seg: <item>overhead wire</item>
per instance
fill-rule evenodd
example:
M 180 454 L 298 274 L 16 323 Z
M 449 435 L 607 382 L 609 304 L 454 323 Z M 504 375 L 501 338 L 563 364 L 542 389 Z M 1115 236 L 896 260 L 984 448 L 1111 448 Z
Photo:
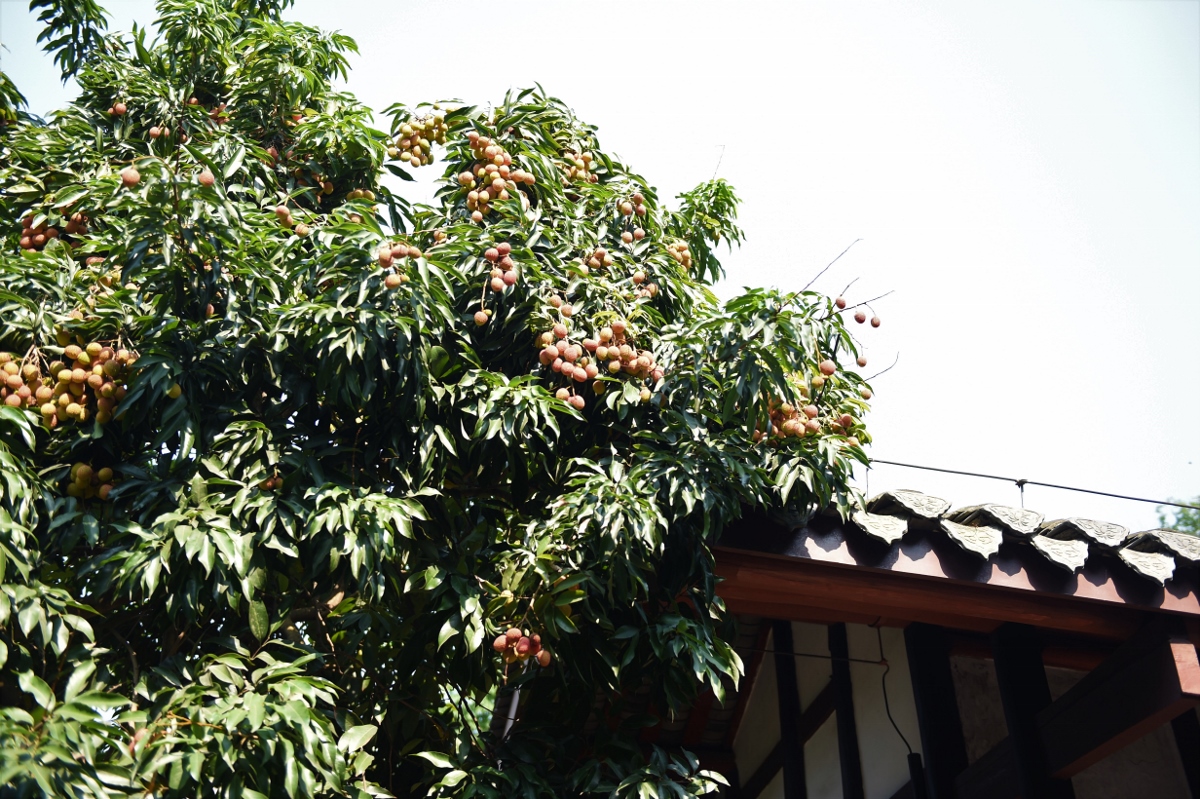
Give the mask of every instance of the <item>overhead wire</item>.
M 1013 483 L 1021 490 L 1023 498 L 1024 486 L 1031 485 L 1090 494 L 1146 503 L 1196 510 L 1200 510 L 1200 506 L 1168 500 L 1157 500 L 1096 490 L 1049 483 L 1022 478 L 1014 478 L 975 472 L 928 466 L 871 458 L 871 464 L 883 464 L 936 472 L 1004 481 Z

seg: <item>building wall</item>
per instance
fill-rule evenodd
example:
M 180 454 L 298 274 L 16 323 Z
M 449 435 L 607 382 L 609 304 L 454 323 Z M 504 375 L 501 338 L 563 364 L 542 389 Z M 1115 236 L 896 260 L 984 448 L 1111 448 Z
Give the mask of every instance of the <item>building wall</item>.
M 850 658 L 874 662 L 849 664 L 866 799 L 888 799 L 909 781 L 906 746 L 888 719 L 884 703 L 879 646 L 876 630 L 863 625 L 847 625 Z M 1157 799 L 1189 799 L 1190 794 L 1169 723 L 1072 778 L 1076 799 L 1126 799 L 1130 797 L 1153 797 Z M 991 660 L 954 656 L 951 665 L 969 761 L 974 762 L 1008 735 L 994 669 Z M 734 743 L 734 753 L 743 783 L 752 775 L 780 739 L 773 640 L 769 643 Z M 920 739 L 902 630 L 882 628 L 884 655 L 891 667 L 887 677 L 887 696 L 892 716 L 914 752 L 920 752 Z M 826 626 L 794 622 L 793 631 L 798 689 L 805 709 L 831 679 Z M 836 799 L 842 797 L 835 714 L 809 741 L 804 750 L 806 781 L 809 799 Z M 1047 675 L 1053 698 L 1058 698 L 1083 677 L 1084 672 L 1048 667 Z M 780 772 L 760 795 L 761 799 L 783 799 L 783 780 Z
M 1072 784 L 1076 799 L 1128 799 L 1132 797 L 1153 797 L 1157 799 L 1191 799 L 1170 724 L 1164 725 L 1073 777 Z M 989 660 L 964 657 L 951 657 L 951 664 L 968 753 L 968 761 L 974 762 L 1008 734 L 993 663 Z M 1085 672 L 1049 666 L 1046 670 L 1052 698 L 1057 699 L 1085 676 Z
M 879 646 L 875 629 L 862 625 L 846 625 L 850 658 L 874 661 L 850 664 L 851 677 L 866 799 L 888 799 L 908 781 L 907 749 L 888 719 L 883 700 L 882 667 L 878 665 Z M 766 654 L 753 687 L 733 748 L 743 782 L 753 774 L 779 740 L 778 703 L 774 655 Z M 882 631 L 884 652 L 891 667 L 887 677 L 887 693 L 892 715 L 915 752 L 921 750 L 902 630 L 886 627 Z M 793 623 L 793 634 L 798 687 L 802 708 L 806 708 L 831 679 L 827 628 L 823 625 Z M 806 781 L 809 799 L 831 799 L 842 796 L 835 714 L 810 740 L 804 750 Z M 781 773 L 763 790 L 762 799 L 783 799 L 783 783 Z M 775 649 L 771 640 L 767 650 Z

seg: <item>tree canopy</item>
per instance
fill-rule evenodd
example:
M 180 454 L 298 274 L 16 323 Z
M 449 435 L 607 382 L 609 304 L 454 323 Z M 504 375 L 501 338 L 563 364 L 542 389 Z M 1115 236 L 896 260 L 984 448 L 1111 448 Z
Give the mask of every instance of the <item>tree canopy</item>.
M 105 34 L 104 14 L 92 0 L 34 0 L 58 66 L 82 88 L 77 101 L 45 120 L 26 114 L 18 89 L 0 75 L 0 369 L 0 783 L 17 796 L 696 796 L 720 782 L 690 755 L 638 744 L 645 717 L 627 712 L 629 696 L 648 685 L 661 713 L 686 706 L 706 684 L 721 697 L 741 674 L 709 549 L 726 524 L 753 508 L 806 515 L 831 504 L 849 513 L 851 465 L 862 461 L 869 387 L 854 370 L 857 346 L 842 317 L 862 310 L 812 291 L 749 290 L 722 304 L 709 287 L 723 275 L 719 248 L 741 242 L 734 189 L 718 178 L 665 204 L 648 182 L 602 148 L 595 129 L 539 88 L 513 91 L 490 106 L 455 101 L 388 108 L 380 131 L 370 110 L 332 84 L 346 77 L 353 40 L 285 19 L 286 0 L 158 0 L 158 33 Z M 418 167 L 444 173 L 434 205 L 412 205 L 397 187 Z

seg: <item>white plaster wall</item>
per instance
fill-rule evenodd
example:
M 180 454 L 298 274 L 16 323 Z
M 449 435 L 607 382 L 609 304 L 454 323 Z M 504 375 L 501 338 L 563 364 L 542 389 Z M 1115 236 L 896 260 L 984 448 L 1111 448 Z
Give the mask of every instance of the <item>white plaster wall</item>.
M 881 680 L 883 668 L 872 663 L 851 663 L 851 676 L 866 799 L 888 799 L 908 781 L 907 749 L 889 722 L 884 707 Z M 754 685 L 733 747 L 743 782 L 751 776 L 779 740 L 778 705 L 773 654 L 766 654 Z M 806 708 L 831 679 L 827 627 L 817 624 L 793 623 L 797 681 L 802 708 Z M 885 627 L 882 632 L 885 655 L 892 666 L 888 675 L 888 697 L 893 717 L 915 751 L 921 750 L 902 630 Z M 804 754 L 807 789 L 810 799 L 840 799 L 842 793 L 835 716 L 831 717 L 806 745 Z M 865 625 L 846 625 L 850 658 L 879 661 L 879 648 L 875 630 Z M 783 799 L 782 775 L 777 775 L 761 795 L 761 799 Z
M 756 771 L 780 739 L 780 732 L 774 658 L 770 653 L 773 648 L 773 637 L 769 635 L 766 647 L 768 653 L 764 655 L 754 683 L 750 688 L 750 694 L 733 745 L 735 759 L 740 777 L 743 783 Z M 761 795 L 764 799 L 775 796 L 782 797 L 782 776 L 775 780 L 779 783 L 778 794 L 771 794 L 769 789 Z

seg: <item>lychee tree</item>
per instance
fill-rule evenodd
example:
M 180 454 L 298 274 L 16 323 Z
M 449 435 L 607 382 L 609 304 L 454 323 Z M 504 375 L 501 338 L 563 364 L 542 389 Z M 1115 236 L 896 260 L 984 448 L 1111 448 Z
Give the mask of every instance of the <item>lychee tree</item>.
M 841 316 L 859 309 L 815 293 L 749 290 L 722 305 L 708 287 L 723 275 L 717 248 L 741 241 L 733 189 L 715 179 L 665 205 L 645 180 L 601 148 L 596 130 L 540 89 L 512 92 L 492 107 L 451 103 L 387 109 L 388 131 L 375 129 L 370 111 L 331 83 L 345 77 L 353 41 L 284 19 L 285 0 L 159 0 L 159 34 L 103 35 L 103 15 L 92 1 L 35 2 L 50 26 L 82 15 L 92 21 L 46 38 L 82 94 L 47 121 L 25 115 L 14 87 L 0 134 L 0 395 L 0 782 L 23 796 L 692 796 L 712 792 L 721 780 L 688 754 L 641 746 L 630 697 L 648 687 L 660 714 L 686 707 L 705 685 L 722 697 L 741 674 L 709 549 L 726 524 L 751 509 L 807 514 L 830 504 L 849 512 L 851 464 L 864 461 L 867 386 L 852 368 L 859 351 Z M 418 166 L 444 172 L 434 205 L 410 205 L 396 189 Z

